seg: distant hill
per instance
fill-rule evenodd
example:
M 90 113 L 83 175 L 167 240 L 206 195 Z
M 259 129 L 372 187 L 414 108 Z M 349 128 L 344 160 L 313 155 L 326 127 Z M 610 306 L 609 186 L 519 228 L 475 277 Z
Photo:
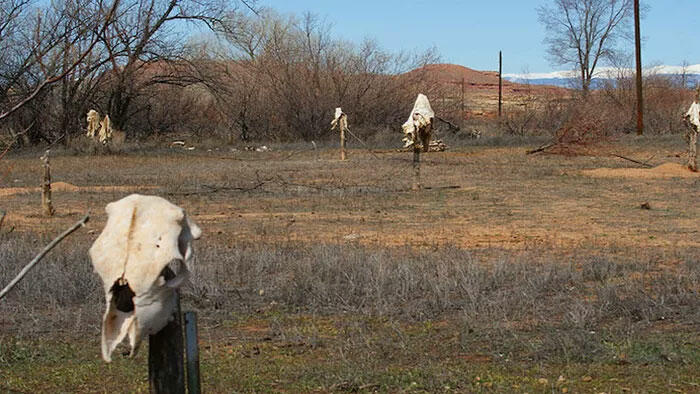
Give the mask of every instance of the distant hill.
M 464 78 L 465 112 L 467 117 L 476 116 L 494 117 L 497 113 L 498 103 L 498 71 L 481 71 L 454 64 L 431 64 L 412 71 L 406 74 L 426 72 L 426 79 L 435 83 L 439 86 L 438 93 L 431 100 L 439 105 L 446 100 L 454 105 L 456 99 L 460 98 L 461 92 L 461 82 Z M 569 95 L 569 90 L 562 86 L 553 84 L 549 86 L 543 84 L 525 83 L 503 79 L 503 105 L 519 104 L 529 97 L 538 96 Z

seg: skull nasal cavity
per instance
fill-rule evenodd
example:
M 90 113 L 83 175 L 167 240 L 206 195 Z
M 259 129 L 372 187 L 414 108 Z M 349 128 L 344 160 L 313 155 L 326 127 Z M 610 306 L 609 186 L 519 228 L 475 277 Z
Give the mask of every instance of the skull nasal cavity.
M 114 284 L 111 289 L 113 296 L 113 301 L 115 304 L 118 311 L 125 312 L 132 312 L 134 309 L 133 296 L 134 298 L 135 294 L 129 286 L 125 280 L 121 285 L 122 280 L 117 280 Z

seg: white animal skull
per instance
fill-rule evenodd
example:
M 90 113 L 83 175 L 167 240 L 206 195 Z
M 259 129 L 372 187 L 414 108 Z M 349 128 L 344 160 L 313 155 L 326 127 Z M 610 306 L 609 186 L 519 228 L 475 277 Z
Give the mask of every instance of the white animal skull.
M 700 130 L 700 105 L 698 102 L 694 101 L 685 115 L 685 119 L 694 126 L 696 130 Z
M 100 127 L 99 113 L 96 110 L 92 109 L 87 113 L 87 136 L 94 139 L 96 133 Z
M 100 127 L 98 135 L 99 141 L 104 145 L 108 143 L 112 139 L 113 131 L 111 124 L 111 119 L 110 121 L 109 115 L 105 115 L 104 119 L 100 123 Z
M 105 206 L 108 218 L 104 229 L 90 249 L 89 254 L 95 270 L 103 282 L 106 304 L 102 328 L 102 358 L 110 363 L 112 351 L 128 334 L 132 357 L 136 352 L 143 336 L 158 333 L 172 318 L 177 300 L 176 289 L 182 285 L 187 278 L 193 256 L 192 241 L 201 237 L 201 229 L 185 214 L 184 210 L 160 197 L 134 194 Z
M 402 141 L 404 142 L 404 148 L 412 146 L 418 141 L 420 136 L 424 131 L 427 135 L 423 136 L 426 140 L 425 144 L 428 144 L 430 140 L 430 131 L 429 126 L 431 126 L 435 114 L 430 105 L 428 98 L 423 94 L 419 94 L 407 121 L 401 126 L 405 136 Z
M 341 107 L 337 107 L 334 114 L 334 118 L 331 122 L 331 130 L 334 130 L 337 126 L 339 129 L 339 131 L 343 131 L 348 129 L 347 120 L 347 115 L 342 111 Z

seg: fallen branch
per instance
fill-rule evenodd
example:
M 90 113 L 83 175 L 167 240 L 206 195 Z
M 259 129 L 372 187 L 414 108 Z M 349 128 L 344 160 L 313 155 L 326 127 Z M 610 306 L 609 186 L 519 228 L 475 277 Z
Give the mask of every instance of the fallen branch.
M 2 225 L 6 215 L 6 212 L 2 210 L 0 210 L 0 230 L 2 227 Z
M 459 189 L 462 187 L 459 185 L 449 185 L 445 186 L 430 186 L 424 187 L 424 189 L 429 190 L 438 190 L 455 189 Z
M 0 300 L 35 266 L 44 256 L 66 237 L 87 223 L 89 219 L 89 215 L 85 215 L 82 219 L 77 222 L 71 227 L 61 234 L 50 243 L 28 264 L 21 271 L 0 293 Z
M 547 149 L 552 147 L 556 145 L 557 144 L 553 142 L 542 146 L 536 149 L 526 151 L 526 154 L 530 155 L 531 154 L 542 152 Z
M 453 123 L 442 118 L 438 116 L 435 116 L 435 120 L 436 119 L 448 125 L 449 128 L 454 131 L 460 131 L 460 127 L 457 125 L 453 124 Z
M 612 156 L 626 160 L 643 166 L 648 168 L 652 168 L 653 166 L 648 164 L 647 162 L 643 162 L 633 159 L 620 155 L 616 154 L 612 154 Z
M 15 141 L 12 141 L 7 147 L 0 155 L 0 160 L 8 153 Z

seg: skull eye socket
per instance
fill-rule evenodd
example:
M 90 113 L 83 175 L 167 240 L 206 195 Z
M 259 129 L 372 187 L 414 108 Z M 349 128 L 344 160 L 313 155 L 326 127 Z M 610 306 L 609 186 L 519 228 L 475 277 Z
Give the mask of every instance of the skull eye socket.
M 134 307 L 133 298 L 135 294 L 129 286 L 127 281 L 123 279 L 118 279 L 114 284 L 110 290 L 112 292 L 113 296 L 112 302 L 115 304 L 117 310 L 127 313 L 133 311 Z

